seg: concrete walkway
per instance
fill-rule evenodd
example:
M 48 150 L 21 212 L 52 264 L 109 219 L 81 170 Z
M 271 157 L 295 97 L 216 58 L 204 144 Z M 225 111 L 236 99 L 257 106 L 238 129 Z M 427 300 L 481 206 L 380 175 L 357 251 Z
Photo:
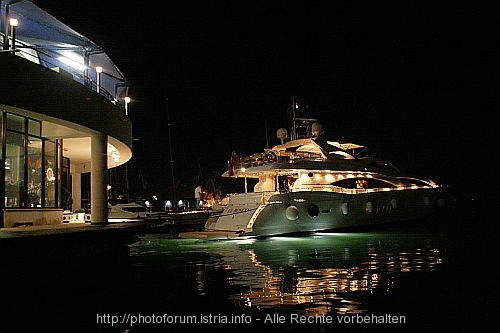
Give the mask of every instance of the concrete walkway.
M 31 226 L 24 226 L 9 228 L 0 228 L 0 239 L 8 239 L 26 237 L 69 234 L 82 233 L 88 233 L 108 231 L 110 232 L 117 231 L 127 231 L 134 233 L 151 228 L 158 227 L 160 226 L 158 221 L 135 221 L 133 222 L 111 223 L 94 224 L 92 223 L 66 223 L 55 225 Z

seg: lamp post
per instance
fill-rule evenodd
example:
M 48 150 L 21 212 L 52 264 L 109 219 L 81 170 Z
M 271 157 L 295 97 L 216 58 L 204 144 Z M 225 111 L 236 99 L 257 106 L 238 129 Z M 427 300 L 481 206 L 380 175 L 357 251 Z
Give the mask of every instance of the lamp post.
M 11 18 L 9 21 L 11 28 L 11 34 L 12 46 L 12 50 L 16 49 L 15 48 L 16 30 L 17 25 L 18 27 L 18 20 L 14 18 Z
M 96 92 L 99 93 L 100 91 L 100 73 L 102 73 L 103 69 L 101 66 L 98 66 L 95 68 L 96 72 Z
M 129 104 L 131 100 L 130 97 L 126 96 L 124 99 L 125 105 L 125 115 L 128 116 L 128 104 Z

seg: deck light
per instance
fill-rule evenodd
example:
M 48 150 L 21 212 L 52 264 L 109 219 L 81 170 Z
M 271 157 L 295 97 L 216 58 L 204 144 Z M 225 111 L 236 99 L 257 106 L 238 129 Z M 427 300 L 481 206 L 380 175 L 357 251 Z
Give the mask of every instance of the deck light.
M 124 99 L 125 105 L 125 115 L 129 116 L 128 115 L 128 104 L 129 104 L 131 100 L 130 97 L 126 96 Z
M 12 45 L 12 49 L 15 49 L 16 30 L 16 28 L 18 25 L 18 20 L 14 18 L 11 18 L 9 21 L 9 22 L 11 26 L 11 35 Z
M 96 68 L 95 66 L 96 74 L 96 90 L 98 94 L 100 91 L 100 73 L 102 73 L 103 69 L 101 66 L 97 66 Z

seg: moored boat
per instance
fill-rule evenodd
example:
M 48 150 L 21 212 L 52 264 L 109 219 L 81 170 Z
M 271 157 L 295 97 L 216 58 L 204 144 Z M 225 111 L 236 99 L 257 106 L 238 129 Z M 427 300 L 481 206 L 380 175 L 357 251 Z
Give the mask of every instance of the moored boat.
M 229 169 L 221 176 L 238 178 L 245 182 L 245 192 L 233 194 L 224 199 L 218 212 L 214 212 L 205 225 L 204 233 L 194 237 L 214 238 L 255 237 L 316 232 L 376 225 L 398 222 L 417 220 L 429 217 L 438 209 L 444 205 L 444 187 L 429 178 L 402 173 L 393 164 L 367 154 L 367 147 L 350 142 L 338 142 L 323 137 L 321 124 L 316 119 L 298 118 L 294 114 L 291 140 L 285 141 L 288 137 L 288 131 L 282 128 L 277 132 L 282 143 L 259 153 L 241 157 L 233 154 L 229 163 Z M 248 179 L 255 179 L 256 183 L 251 192 L 247 188 Z M 297 133 L 297 128 L 305 129 L 302 136 Z
M 150 208 L 138 202 L 133 201 L 131 202 L 108 203 L 108 222 L 124 222 L 130 220 L 138 220 L 156 218 L 161 215 L 161 212 L 152 212 Z
M 178 210 L 156 211 L 144 203 L 136 201 L 121 201 L 119 202 L 108 202 L 108 222 L 114 223 L 131 222 L 157 222 L 152 229 L 155 232 L 161 232 L 162 230 L 170 232 L 174 230 L 197 230 L 202 229 L 212 210 L 206 208 Z

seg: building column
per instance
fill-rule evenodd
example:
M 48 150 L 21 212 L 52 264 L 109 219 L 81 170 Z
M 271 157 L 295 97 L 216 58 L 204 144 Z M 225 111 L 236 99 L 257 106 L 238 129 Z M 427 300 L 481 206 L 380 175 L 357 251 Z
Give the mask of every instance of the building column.
M 101 133 L 91 135 L 91 223 L 108 223 L 107 189 L 106 175 L 107 165 L 107 135 Z
M 72 206 L 72 210 L 73 212 L 80 208 L 81 208 L 81 173 L 74 173 L 71 175 L 72 183 L 72 199 L 73 201 Z

